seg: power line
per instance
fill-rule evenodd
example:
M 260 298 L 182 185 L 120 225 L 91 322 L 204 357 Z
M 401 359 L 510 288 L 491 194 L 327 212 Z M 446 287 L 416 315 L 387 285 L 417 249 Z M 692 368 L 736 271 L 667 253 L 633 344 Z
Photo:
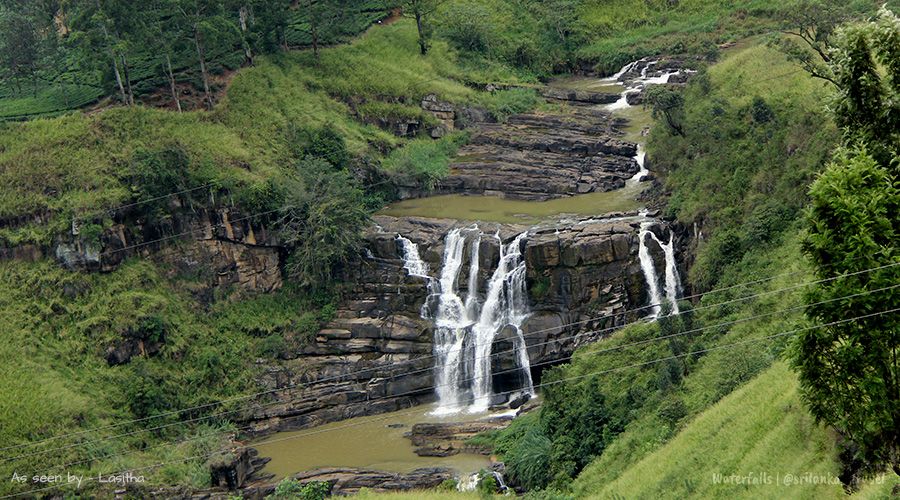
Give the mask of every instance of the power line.
M 670 339 L 725 326 L 729 326 L 769 316 L 800 310 L 809 307 L 853 298 L 894 289 L 900 288 L 900 283 L 895 285 L 825 300 L 812 304 L 807 304 L 715 324 L 662 336 L 591 351 L 591 354 L 599 354 Z M 459 382 L 475 380 L 475 376 L 448 384 L 436 384 L 419 389 L 368 400 L 368 402 L 392 398 L 416 395 L 427 389 L 431 390 L 452 385 Z M 103 460 L 114 457 L 132 454 L 142 450 L 134 450 L 129 452 L 116 453 L 55 466 L 64 468 L 97 460 Z M 594 332 L 587 332 L 568 336 L 530 346 L 535 347 L 552 344 L 571 338 L 576 338 Z M 518 347 L 488 355 L 489 358 L 518 352 Z M 559 362 L 559 360 L 549 360 L 530 365 L 531 368 L 542 366 Z M 521 367 L 492 373 L 496 375 L 520 371 Z M 430 368 L 403 373 L 407 375 L 434 370 Z M 81 445 L 110 440 L 116 436 L 78 444 Z M 69 448 L 47 449 L 42 453 L 34 453 L 37 455 Z M 238 429 L 238 432 L 252 430 L 253 424 Z M 179 444 L 192 441 L 201 438 L 192 438 L 178 441 Z M 259 408 L 281 403 L 277 401 L 261 405 Z M 151 447 L 156 448 L 169 444 L 165 442 Z M 119 437 L 124 437 L 142 432 L 136 431 Z M 227 413 L 236 413 L 242 409 L 236 409 Z M 170 425 L 178 425 L 185 422 L 178 422 Z M 476 360 L 485 358 L 476 356 Z
M 604 370 L 588 372 L 577 376 L 569 377 L 550 382 L 538 384 L 535 388 L 549 386 L 571 381 L 618 371 L 645 366 L 657 363 L 734 347 L 767 340 L 784 337 L 802 332 L 896 312 L 900 311 L 900 307 L 889 310 L 877 312 L 822 324 L 814 325 L 760 337 L 725 344 L 637 363 Z M 207 458 L 226 451 L 233 451 L 253 447 L 249 445 L 223 448 L 212 452 L 179 459 L 161 462 L 152 465 L 123 470 L 108 474 L 100 474 L 107 476 L 138 472 L 155 468 L 174 463 L 179 463 L 196 459 Z M 315 434 L 333 431 L 364 424 L 360 422 L 337 427 L 310 432 L 256 443 L 252 446 L 257 446 L 286 441 Z M 0 498 L 9 498 L 28 495 L 56 488 L 55 485 L 23 492 L 7 495 Z M 379 420 L 385 420 L 403 415 L 413 415 L 421 410 L 402 413 L 395 413 L 385 416 Z M 502 392 L 497 394 L 511 394 L 520 390 Z M 85 477 L 87 481 L 94 477 Z
M 268 390 L 205 404 L 162 413 L 153 416 L 134 419 L 103 427 L 80 431 L 66 435 L 55 436 L 41 441 L 12 446 L 6 449 L 36 446 L 40 444 L 65 437 L 71 437 L 102 429 L 119 427 L 127 424 L 140 422 L 193 410 L 201 409 L 236 401 L 246 400 L 269 394 L 286 391 L 330 381 L 345 379 L 371 371 L 395 368 L 401 365 L 431 359 L 436 356 L 432 354 L 380 367 L 371 367 L 340 375 L 326 377 L 309 382 L 304 382 L 281 388 Z M 780 289 L 766 291 L 722 302 L 694 307 L 692 312 L 721 306 L 817 284 L 900 265 L 900 262 L 890 264 L 833 277 L 800 284 Z M 240 409 L 235 409 L 147 428 L 57 448 L 55 451 L 72 448 L 132 435 L 215 418 L 236 413 Z M 528 337 L 592 321 L 624 315 L 652 307 L 664 305 L 664 303 L 646 305 L 636 308 L 594 318 L 534 331 L 522 336 Z M 0 463 L 45 454 L 54 449 L 47 449 L 0 460 Z M 631 324 L 626 324 L 581 333 L 574 336 L 581 336 L 615 330 Z M 677 316 L 682 313 L 671 313 L 656 319 L 661 319 Z

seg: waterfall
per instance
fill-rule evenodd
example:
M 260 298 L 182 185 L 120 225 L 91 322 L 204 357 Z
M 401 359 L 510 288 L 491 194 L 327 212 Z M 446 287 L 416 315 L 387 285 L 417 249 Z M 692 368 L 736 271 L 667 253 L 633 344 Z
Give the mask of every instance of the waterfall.
M 422 260 L 419 254 L 417 245 L 408 239 L 398 234 L 397 240 L 401 247 L 403 255 L 404 267 L 407 270 L 409 275 L 426 278 L 430 278 L 427 264 Z
M 534 391 L 526 345 L 521 327 L 529 313 L 526 280 L 526 269 L 521 247 L 527 233 L 521 234 L 504 246 L 498 233 L 494 237 L 498 240 L 500 258 L 487 284 L 483 300 L 479 296 L 479 267 L 482 233 L 476 225 L 465 229 L 453 229 L 447 232 L 439 277 L 429 277 L 429 298 L 422 310 L 422 318 L 433 320 L 434 330 L 435 383 L 439 404 L 434 413 L 443 414 L 458 412 L 468 404 L 470 412 L 484 411 L 489 406 L 492 392 L 491 348 L 496 335 L 506 328 L 512 328 L 517 336 L 513 339 L 516 361 L 521 369 L 522 390 L 534 396 Z M 428 277 L 428 267 L 420 258 L 417 246 L 405 237 L 397 236 L 403 252 L 404 266 L 411 275 Z M 469 262 L 467 286 L 465 292 L 460 291 L 459 278 L 467 257 Z
M 460 407 L 465 396 L 461 389 L 464 376 L 464 346 L 467 331 L 474 322 L 457 291 L 457 283 L 463 260 L 465 237 L 459 229 L 453 229 L 446 235 L 442 269 L 438 283 L 439 291 L 436 313 L 434 317 L 434 347 L 436 374 L 435 384 L 439 402 L 438 413 L 449 413 Z
M 653 225 L 653 221 L 648 220 L 641 223 L 639 233 L 639 258 L 642 270 L 647 284 L 651 307 L 651 311 L 648 317 L 652 319 L 658 317 L 663 299 L 653 259 L 646 244 L 646 238 L 651 238 L 662 248 L 665 256 L 665 282 L 664 286 L 665 298 L 670 304 L 672 308 L 672 313 L 678 314 L 679 310 L 677 301 L 681 286 L 674 250 L 674 235 L 670 232 L 668 244 L 663 244 L 655 234 L 649 229 Z M 646 217 L 646 211 L 641 211 L 640 216 Z
M 495 237 L 498 241 L 500 252 L 499 262 L 488 284 L 486 295 L 478 321 L 473 328 L 475 358 L 473 384 L 472 384 L 474 403 L 470 410 L 474 412 L 486 410 L 490 404 L 490 397 L 492 393 L 491 348 L 496 334 L 508 326 L 514 328 L 517 336 L 516 341 L 519 363 L 525 377 L 524 390 L 533 395 L 534 391 L 521 326 L 529 313 L 527 303 L 527 291 L 525 281 L 525 264 L 521 250 L 521 245 L 528 232 L 519 235 L 510 243 L 504 247 L 498 233 Z
M 626 87 L 620 95 L 618 100 L 605 106 L 607 110 L 618 110 L 631 107 L 627 100 L 629 94 L 640 92 L 646 85 L 659 84 L 663 84 L 667 83 L 670 77 L 680 72 L 680 70 L 665 72 L 655 77 L 648 77 L 647 74 L 651 66 L 657 64 L 657 61 L 648 61 L 641 70 L 639 77 L 633 80 L 627 85 L 623 83 Z M 645 61 L 642 59 L 628 64 L 624 67 L 612 77 L 603 80 L 615 80 L 634 68 L 638 63 Z
M 674 235 L 670 232 L 670 236 L 667 244 L 663 244 L 653 232 L 649 232 L 650 237 L 657 242 L 664 251 L 665 259 L 665 290 L 667 299 L 672 307 L 671 313 L 676 314 L 680 313 L 677 301 L 681 286 L 674 251 Z
M 649 318 L 654 319 L 659 315 L 662 298 L 660 291 L 653 260 L 647 247 L 645 241 L 648 233 L 652 232 L 648 229 L 652 225 L 651 221 L 641 222 L 638 236 L 639 240 L 639 261 L 647 284 L 650 303 L 651 304 Z
M 634 158 L 639 167 L 639 171 L 626 181 L 626 185 L 631 186 L 639 183 L 642 177 L 646 176 L 649 172 L 645 165 L 646 153 L 642 144 L 638 142 L 635 157 Z

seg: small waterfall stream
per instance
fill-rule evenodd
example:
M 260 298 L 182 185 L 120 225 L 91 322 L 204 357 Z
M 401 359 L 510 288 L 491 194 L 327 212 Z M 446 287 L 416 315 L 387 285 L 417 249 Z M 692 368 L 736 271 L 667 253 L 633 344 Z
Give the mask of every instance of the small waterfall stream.
M 455 413 L 466 407 L 471 412 L 482 412 L 490 406 L 492 393 L 492 378 L 491 349 L 496 336 L 505 329 L 512 328 L 516 335 L 514 341 L 517 362 L 521 370 L 522 390 L 532 395 L 534 391 L 526 347 L 521 327 L 529 313 L 526 283 L 526 270 L 521 248 L 527 233 L 523 233 L 504 246 L 498 234 L 494 235 L 499 246 L 499 261 L 488 282 L 483 301 L 479 297 L 479 267 L 482 233 L 476 225 L 465 229 L 454 228 L 446 234 L 440 274 L 437 278 L 428 277 L 428 265 L 421 261 L 416 244 L 401 235 L 397 237 L 403 254 L 404 266 L 411 275 L 429 278 L 429 298 L 421 315 L 434 323 L 435 382 L 439 405 L 435 413 Z M 468 287 L 464 293 L 459 288 L 459 277 L 465 263 L 468 246 Z
M 665 257 L 665 290 L 667 299 L 671 305 L 671 313 L 676 314 L 680 313 L 677 301 L 681 290 L 680 278 L 677 269 L 674 250 L 674 235 L 670 232 L 669 240 L 667 244 L 663 244 L 656 235 L 652 231 L 648 231 L 649 236 L 663 249 Z
M 639 240 L 639 258 L 641 266 L 647 285 L 650 308 L 649 319 L 656 319 L 659 315 L 664 298 L 660 289 L 660 284 L 653 258 L 646 243 L 647 238 L 653 239 L 662 249 L 665 257 L 664 284 L 665 299 L 670 305 L 672 314 L 679 314 L 678 299 L 681 290 L 681 286 L 674 249 L 674 236 L 670 230 L 669 242 L 664 245 L 650 229 L 654 223 L 651 219 L 641 223 L 638 236 Z M 640 215 L 645 218 L 648 212 L 642 211 Z

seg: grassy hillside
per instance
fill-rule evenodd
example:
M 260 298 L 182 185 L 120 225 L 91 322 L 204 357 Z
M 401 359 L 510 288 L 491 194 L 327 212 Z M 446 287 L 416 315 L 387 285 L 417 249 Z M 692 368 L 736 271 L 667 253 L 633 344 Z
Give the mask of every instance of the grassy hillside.
M 317 302 L 290 288 L 268 295 L 205 307 L 190 291 L 197 289 L 194 277 L 174 275 L 173 270 L 149 261 L 134 260 L 112 273 L 90 274 L 65 271 L 54 263 L 0 262 L 0 314 L 4 322 L 0 372 L 0 439 L 4 446 L 21 445 L 63 434 L 156 415 L 173 409 L 203 405 L 255 389 L 256 358 L 274 358 L 286 348 L 302 345 L 329 316 L 326 299 Z M 32 455 L 0 464 L 1 473 L 11 478 L 13 471 L 71 470 L 97 473 L 192 457 L 220 449 L 231 426 L 227 417 L 204 420 L 201 425 L 174 425 L 188 415 L 175 415 L 123 427 L 112 428 L 49 442 L 42 446 L 10 450 L 8 457 Z M 208 485 L 209 478 L 204 459 L 168 465 L 150 480 L 163 484 Z M 162 344 L 158 354 L 134 357 L 129 363 L 110 367 L 106 360 L 107 350 L 131 336 Z M 191 417 L 235 409 L 229 405 L 208 407 Z M 11 491 L 13 482 L 0 482 L 0 494 Z M 192 440 L 180 446 L 168 445 L 179 438 Z M 93 445 L 72 448 L 72 444 L 97 440 Z M 148 433 L 141 430 L 158 426 L 168 426 Z M 125 432 L 128 436 L 101 440 Z M 66 462 L 79 464 L 61 468 Z
M 815 423 L 799 399 L 797 376 L 781 361 L 760 375 L 699 415 L 665 445 L 619 474 L 614 480 L 606 482 L 598 475 L 586 471 L 578 481 L 576 492 L 586 497 L 601 498 L 841 498 L 847 497 L 837 479 L 840 472 L 836 459 L 837 453 L 834 436 Z M 894 474 L 865 486 L 854 498 L 886 498 L 898 479 Z M 723 484 L 721 477 L 732 475 L 763 478 L 771 483 L 741 485 Z M 823 479 L 826 484 L 794 484 L 806 474 Z
M 61 71 L 54 66 L 43 68 L 43 79 L 37 82 L 0 82 L 0 120 L 17 120 L 51 116 L 70 110 L 79 109 L 114 93 L 112 81 L 104 81 L 94 70 L 78 68 L 71 60 L 65 60 L 69 67 Z M 363 32 L 378 20 L 387 17 L 396 2 L 377 0 L 366 0 L 347 4 L 339 10 L 324 9 L 319 32 L 319 44 L 332 45 L 344 42 Z M 138 101 L 156 92 L 168 93 L 168 83 L 162 61 L 155 47 L 134 48 L 129 76 Z M 208 49 L 207 62 L 212 75 L 221 75 L 239 68 L 245 63 L 240 41 L 235 33 L 220 33 Z M 172 63 L 177 83 L 197 93 L 203 91 L 195 49 L 188 43 L 173 49 Z M 284 42 L 291 47 L 298 48 L 311 46 L 310 10 L 297 5 L 285 11 Z M 151 17 L 159 15 L 151 10 L 144 14 Z M 219 85 L 215 85 L 213 91 L 221 90 Z
M 207 184 L 231 192 L 243 207 L 250 209 L 263 205 L 272 195 L 272 185 L 293 169 L 303 147 L 303 135 L 327 125 L 342 136 L 352 156 L 376 166 L 384 152 L 403 145 L 406 141 L 362 120 L 367 112 L 428 120 L 419 107 L 420 99 L 430 92 L 453 102 L 502 100 L 503 92 L 488 98 L 463 85 L 464 79 L 477 78 L 479 73 L 464 72 L 454 52 L 444 43 L 436 43 L 427 57 L 418 56 L 413 23 L 405 21 L 375 28 L 352 43 L 322 50 L 318 61 L 309 53 L 303 51 L 258 59 L 258 64 L 237 74 L 223 100 L 213 112 L 197 111 L 178 113 L 142 107 L 112 109 L 88 115 L 79 114 L 0 125 L 0 222 L 0 242 L 12 245 L 31 242 L 45 244 L 69 226 L 72 216 L 129 202 L 142 191 L 153 190 L 165 193 Z M 169 153 L 183 159 L 177 168 L 178 186 L 149 186 L 139 177 L 144 157 Z M 516 82 L 516 74 L 495 66 L 483 79 Z M 49 213 L 46 222 L 14 221 L 17 216 Z

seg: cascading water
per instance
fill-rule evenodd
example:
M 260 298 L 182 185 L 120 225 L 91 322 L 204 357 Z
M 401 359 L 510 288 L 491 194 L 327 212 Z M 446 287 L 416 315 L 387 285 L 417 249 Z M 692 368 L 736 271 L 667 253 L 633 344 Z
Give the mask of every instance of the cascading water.
M 635 157 L 634 158 L 639 167 L 639 171 L 626 181 L 626 186 L 632 186 L 640 182 L 643 177 L 649 174 L 649 170 L 645 166 L 646 153 L 642 144 L 638 143 Z
M 671 313 L 676 314 L 680 313 L 677 301 L 681 286 L 674 250 L 674 236 L 670 233 L 668 244 L 663 244 L 655 234 L 649 228 L 654 224 L 650 219 L 641 223 L 639 233 L 639 258 L 641 266 L 647 285 L 651 311 L 648 317 L 654 319 L 659 315 L 663 301 L 663 296 L 660 290 L 659 281 L 653 259 L 645 242 L 648 237 L 655 241 L 663 250 L 665 257 L 665 298 L 671 306 Z M 646 218 L 647 212 L 641 211 L 640 215 Z
M 488 283 L 485 299 L 478 321 L 473 328 L 475 358 L 473 384 L 473 404 L 469 411 L 475 412 L 487 409 L 490 404 L 490 397 L 492 393 L 491 348 L 496 334 L 506 327 L 512 327 L 516 333 L 516 347 L 517 357 L 525 379 L 523 390 L 533 396 L 534 392 L 529 363 L 521 329 L 522 324 L 529 314 L 525 281 L 525 264 L 521 251 L 521 244 L 528 233 L 522 233 L 504 247 L 498 233 L 496 237 L 500 248 L 500 257 L 497 267 Z
M 671 305 L 671 311 L 674 315 L 679 313 L 679 309 L 677 301 L 681 286 L 674 251 L 674 238 L 672 233 L 670 232 L 669 240 L 667 244 L 663 244 L 653 232 L 648 231 L 650 237 L 663 249 L 665 257 L 665 290 L 667 299 Z
M 417 245 L 408 239 L 398 234 L 397 240 L 401 247 L 403 255 L 404 267 L 411 276 L 421 277 L 430 279 L 428 266 L 421 258 L 419 254 Z
M 440 404 L 437 413 L 450 413 L 458 410 L 464 401 L 465 395 L 461 387 L 464 376 L 464 346 L 467 332 L 474 322 L 457 290 L 458 277 L 463 263 L 463 256 L 465 245 L 465 235 L 458 229 L 453 229 L 446 236 L 442 267 L 438 285 L 437 310 L 434 316 L 434 346 L 436 373 L 435 385 Z
M 521 370 L 523 391 L 535 395 L 527 351 L 521 326 L 529 314 L 525 276 L 526 270 L 521 248 L 526 232 L 504 246 L 497 234 L 500 256 L 498 264 L 487 284 L 483 302 L 479 298 L 479 264 L 482 233 L 474 226 L 466 229 L 452 229 L 446 236 L 440 276 L 430 279 L 429 288 L 430 299 L 423 308 L 422 317 L 434 321 L 435 382 L 439 405 L 434 413 L 440 414 L 455 413 L 467 407 L 470 412 L 481 412 L 489 407 L 492 391 L 491 349 L 496 335 L 505 328 L 513 328 L 516 333 L 514 340 L 516 359 Z M 411 275 L 427 277 L 428 267 L 421 259 L 416 245 L 402 236 L 397 237 L 403 251 L 404 265 Z M 468 285 L 463 298 L 458 285 L 459 277 L 465 261 L 467 246 L 469 262 Z
M 650 311 L 649 318 L 654 319 L 659 315 L 662 298 L 659 287 L 656 271 L 652 257 L 646 245 L 646 239 L 647 235 L 650 231 L 651 221 L 646 221 L 641 223 L 638 236 L 639 240 L 639 259 L 642 271 L 644 275 L 647 286 L 650 303 Z M 646 215 L 643 211 L 641 215 Z
M 618 110 L 631 107 L 627 100 L 628 94 L 639 93 L 646 85 L 663 84 L 667 83 L 670 77 L 680 72 L 680 70 L 664 72 L 657 76 L 651 77 L 647 76 L 650 67 L 656 64 L 656 61 L 647 61 L 640 72 L 640 76 L 629 83 L 625 88 L 620 95 L 618 100 L 606 106 L 607 110 Z M 635 68 L 639 63 L 645 62 L 645 58 L 628 64 L 622 68 L 619 72 L 605 80 L 618 81 L 621 76 Z

